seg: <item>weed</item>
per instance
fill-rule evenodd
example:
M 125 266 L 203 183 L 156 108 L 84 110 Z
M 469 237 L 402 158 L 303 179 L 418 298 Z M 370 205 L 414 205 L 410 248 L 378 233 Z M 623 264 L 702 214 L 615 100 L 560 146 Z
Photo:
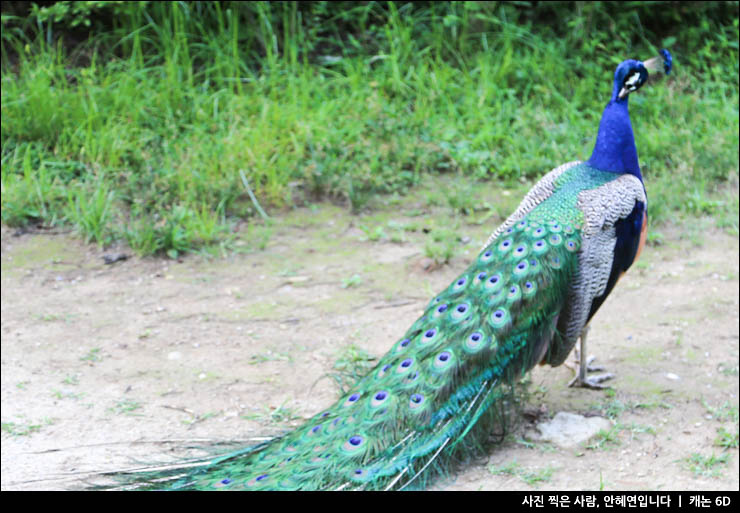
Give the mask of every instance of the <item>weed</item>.
M 302 418 L 296 413 L 294 408 L 286 407 L 284 403 L 278 407 L 265 407 L 256 411 L 253 413 L 242 415 L 242 418 L 259 422 L 263 424 L 275 425 L 288 423 L 294 420 Z
M 76 375 L 67 375 L 62 382 L 63 384 L 70 385 L 79 385 L 79 377 Z
M 683 460 L 687 468 L 697 476 L 719 477 L 721 474 L 719 466 L 725 466 L 729 460 L 729 456 L 726 452 L 716 457 L 714 453 L 710 456 L 704 456 L 698 453 L 692 453 L 691 455 Z
M 342 283 L 341 288 L 349 288 L 359 286 L 362 282 L 362 278 L 359 274 L 355 274 L 348 278 L 342 279 Z
M 107 410 L 110 413 L 118 415 L 139 415 L 133 413 L 133 412 L 142 408 L 142 404 L 137 401 L 129 399 L 124 399 L 116 402 L 115 405 Z
M 604 415 L 611 419 L 616 419 L 620 416 L 631 407 L 627 404 L 619 399 L 613 398 L 613 399 L 604 403 L 605 404 L 595 405 L 595 408 L 601 410 Z
M 636 424 L 634 422 L 628 425 L 619 424 L 619 429 L 625 431 L 629 431 L 630 437 L 631 440 L 636 439 L 638 434 L 646 433 L 652 435 L 656 435 L 656 431 L 654 427 L 647 425 Z
M 40 423 L 27 423 L 3 422 L 1 426 L 3 431 L 13 436 L 28 436 L 41 430 L 45 426 L 53 424 L 56 420 L 48 417 L 43 419 Z
M 85 355 L 80 358 L 81 361 L 97 362 L 102 360 L 101 348 L 91 348 Z
M 544 453 L 556 452 L 557 448 L 551 444 L 547 443 L 535 443 L 522 439 L 516 439 L 515 443 L 529 449 L 537 449 Z
M 249 364 L 252 365 L 258 364 L 270 361 L 292 361 L 292 357 L 288 354 L 266 350 L 268 351 L 251 356 L 250 359 Z
M 714 441 L 714 445 L 717 446 L 722 447 L 726 449 L 733 448 L 737 449 L 739 441 L 739 433 L 736 427 L 735 433 L 731 433 L 723 427 L 720 427 L 717 432 L 717 436 Z
M 349 389 L 357 380 L 366 375 L 373 366 L 376 358 L 360 347 L 352 343 L 338 351 L 333 367 L 334 372 L 329 373 L 329 377 L 336 383 L 342 394 L 346 393 Z
M 594 437 L 592 441 L 586 448 L 592 450 L 606 450 L 620 445 L 619 433 L 621 429 L 619 425 L 615 425 L 608 430 L 600 430 Z
M 76 400 L 81 398 L 85 395 L 83 394 L 71 392 L 64 392 L 54 389 L 51 395 L 54 399 L 60 400 L 65 399 L 72 399 Z
M 360 229 L 362 230 L 365 235 L 361 240 L 376 241 L 387 239 L 388 237 L 384 230 L 382 226 L 376 226 L 375 228 L 371 228 L 365 225 L 360 225 Z
M 733 406 L 727 401 L 717 407 L 713 407 L 707 403 L 703 398 L 702 403 L 710 415 L 716 420 L 722 422 L 727 420 L 731 420 L 736 423 L 740 420 L 738 406 Z
M 115 195 L 113 191 L 108 189 L 108 184 L 102 183 L 93 187 L 93 193 L 88 192 L 81 187 L 68 190 L 68 203 L 64 212 L 65 216 L 82 234 L 86 242 L 95 242 L 102 247 L 112 239 L 110 225 L 112 217 L 112 212 Z
M 532 470 L 523 468 L 518 462 L 514 461 L 498 468 L 492 465 L 488 468 L 491 473 L 495 475 L 506 475 L 515 476 L 532 487 L 540 483 L 548 482 L 551 478 L 556 469 L 556 468 L 549 466 L 543 469 Z
M 718 367 L 721 373 L 727 376 L 739 376 L 740 366 L 736 365 L 727 364 L 722 363 Z
M 193 415 L 192 419 L 185 419 L 180 422 L 184 424 L 189 426 L 209 419 L 217 416 L 219 414 L 216 412 L 208 412 L 203 414 L 197 415 Z
M 453 258 L 457 251 L 458 247 L 458 236 L 457 232 L 451 229 L 441 228 L 435 228 L 430 232 L 429 237 L 425 243 L 424 250 L 425 256 L 432 259 L 437 264 L 443 264 L 448 262 Z

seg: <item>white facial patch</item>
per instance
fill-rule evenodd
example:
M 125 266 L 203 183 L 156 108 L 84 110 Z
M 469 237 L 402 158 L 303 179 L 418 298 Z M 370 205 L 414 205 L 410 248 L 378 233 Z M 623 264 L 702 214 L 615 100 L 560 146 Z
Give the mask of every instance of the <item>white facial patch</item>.
M 640 76 L 639 72 L 633 72 L 625 81 L 624 86 L 630 90 L 633 91 L 637 88 L 638 81 L 639 83 Z

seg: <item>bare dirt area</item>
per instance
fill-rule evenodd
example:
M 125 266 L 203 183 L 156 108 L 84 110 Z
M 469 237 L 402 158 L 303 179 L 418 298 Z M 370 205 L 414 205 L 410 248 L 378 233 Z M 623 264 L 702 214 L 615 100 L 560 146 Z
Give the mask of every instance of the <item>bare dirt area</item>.
M 107 265 L 102 255 L 129 251 L 124 247 L 100 249 L 68 234 L 38 233 L 15 235 L 13 229 L 2 228 L 2 490 L 78 488 L 89 474 L 182 458 L 194 447 L 278 434 L 335 401 L 340 392 L 329 375 L 340 363 L 383 354 L 416 318 L 429 299 L 466 267 L 495 223 L 461 224 L 461 249 L 448 264 L 434 267 L 425 260 L 423 223 L 398 237 L 369 237 L 362 225 L 400 227 L 410 218 L 392 209 L 372 216 L 349 216 L 342 209 L 325 205 L 291 211 L 272 227 L 264 251 L 240 252 L 254 241 L 238 242 L 227 256 L 190 255 L 179 261 L 133 257 Z M 683 227 L 663 228 L 662 245 L 647 247 L 638 263 L 621 281 L 592 324 L 588 351 L 617 375 L 609 392 L 567 388 L 572 372 L 566 368 L 539 367 L 534 371 L 529 416 L 491 453 L 435 483 L 436 490 L 738 490 L 738 238 L 713 229 L 709 219 L 689 233 Z M 533 421 L 541 422 L 562 411 L 610 418 L 612 429 L 575 448 L 567 449 L 529 438 Z

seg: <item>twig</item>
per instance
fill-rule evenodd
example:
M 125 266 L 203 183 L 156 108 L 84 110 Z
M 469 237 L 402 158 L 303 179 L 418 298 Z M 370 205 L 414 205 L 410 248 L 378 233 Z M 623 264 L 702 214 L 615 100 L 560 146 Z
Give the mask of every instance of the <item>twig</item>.
M 256 198 L 249 185 L 243 170 L 239 170 L 239 172 L 242 182 L 246 189 L 255 207 L 262 217 L 262 218 L 266 220 L 270 218 L 264 211 L 261 207 Z
M 417 300 L 409 300 L 405 301 L 402 301 L 394 303 L 383 304 L 374 306 L 373 308 L 376 309 L 380 309 L 393 308 L 401 306 L 405 306 L 405 305 L 417 303 Z
M 272 439 L 268 437 L 251 437 L 253 438 L 226 440 L 217 440 L 206 438 L 176 439 L 145 440 L 120 441 L 78 445 L 37 451 L 22 452 L 19 454 L 44 454 L 48 453 L 94 447 L 117 445 L 159 444 L 176 443 L 197 443 L 201 442 L 213 445 L 225 445 L 260 442 Z

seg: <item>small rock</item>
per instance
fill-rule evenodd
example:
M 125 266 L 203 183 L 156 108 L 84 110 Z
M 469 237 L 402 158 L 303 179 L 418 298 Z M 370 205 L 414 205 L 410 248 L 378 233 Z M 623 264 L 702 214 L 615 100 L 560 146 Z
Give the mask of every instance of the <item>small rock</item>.
M 168 360 L 177 360 L 181 359 L 182 355 L 180 352 L 175 351 L 168 353 L 168 357 L 167 355 Z
M 668 379 L 676 381 L 681 379 L 680 378 L 678 375 L 677 375 L 673 373 L 666 373 L 665 376 Z
M 107 254 L 102 256 L 103 260 L 106 265 L 110 265 L 114 263 L 119 261 L 123 261 L 129 258 L 129 255 L 122 253 L 118 253 L 114 254 Z
M 541 434 L 541 440 L 549 441 L 563 448 L 572 448 L 588 440 L 602 430 L 609 430 L 612 426 L 610 421 L 601 417 L 585 417 L 581 415 L 565 412 L 558 412 L 551 421 L 538 424 L 537 428 Z

